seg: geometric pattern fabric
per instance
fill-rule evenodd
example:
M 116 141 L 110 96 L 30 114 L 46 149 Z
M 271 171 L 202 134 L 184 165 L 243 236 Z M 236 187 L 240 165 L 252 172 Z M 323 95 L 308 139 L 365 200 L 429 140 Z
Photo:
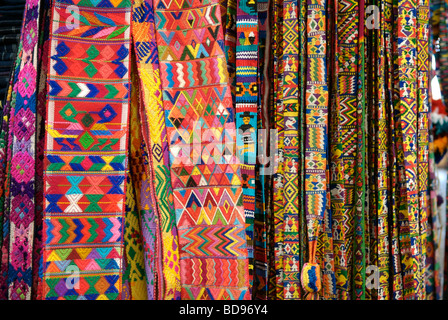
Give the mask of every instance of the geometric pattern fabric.
M 130 97 L 129 62 L 131 4 L 129 0 L 115 1 L 63 0 L 54 2 L 51 22 L 50 63 L 48 79 L 47 130 L 45 154 L 44 267 L 44 298 L 50 300 L 59 299 L 118 300 L 122 291 L 123 255 L 123 232 L 127 162 L 129 101 Z M 73 20 L 80 25 L 65 23 Z M 79 12 L 73 9 L 74 4 Z

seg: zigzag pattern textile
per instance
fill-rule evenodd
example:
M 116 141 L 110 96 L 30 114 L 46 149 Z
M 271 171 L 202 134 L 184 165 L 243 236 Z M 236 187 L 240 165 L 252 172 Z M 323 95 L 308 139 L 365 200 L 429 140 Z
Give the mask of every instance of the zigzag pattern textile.
M 242 171 L 236 153 L 235 135 L 235 120 L 224 52 L 224 42 L 218 1 L 185 1 L 159 0 L 154 7 L 156 17 L 156 36 L 159 55 L 163 100 L 170 155 L 171 184 L 173 189 L 176 220 L 179 236 L 180 274 L 182 287 L 181 299 L 246 299 L 250 298 L 247 251 L 245 236 L 245 220 L 243 208 Z
M 26 0 L 19 48 L 11 73 L 0 127 L 0 300 L 429 300 L 446 298 L 443 238 L 437 195 L 441 193 L 436 160 L 443 154 L 445 105 L 448 1 L 440 0 L 128 0 Z M 438 75 L 442 100 L 432 98 L 433 75 Z

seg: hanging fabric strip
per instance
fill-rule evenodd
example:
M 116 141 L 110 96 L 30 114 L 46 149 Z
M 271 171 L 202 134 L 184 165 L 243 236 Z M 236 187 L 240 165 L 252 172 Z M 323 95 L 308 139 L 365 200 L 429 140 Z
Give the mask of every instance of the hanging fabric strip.
M 438 26 L 438 45 L 439 51 L 436 55 L 438 64 L 437 71 L 438 78 L 440 82 L 440 88 L 444 104 L 447 105 L 448 101 L 448 2 L 445 0 L 440 0 L 440 16 Z
M 399 0 L 398 5 L 398 23 L 397 27 L 398 39 L 398 64 L 400 124 L 402 132 L 403 163 L 402 187 L 404 191 L 401 206 L 402 222 L 400 237 L 402 258 L 404 289 L 404 299 L 419 299 L 421 294 L 421 280 L 420 259 L 421 255 L 419 243 L 419 228 L 418 224 L 419 216 L 418 212 L 419 206 L 417 176 L 417 40 L 417 18 L 416 1 Z
M 52 15 L 50 66 L 48 79 L 47 132 L 45 151 L 46 159 L 45 173 L 44 252 L 44 298 L 49 300 L 58 299 L 120 299 L 122 288 L 123 260 L 123 237 L 127 166 L 129 102 L 130 98 L 129 65 L 131 3 L 127 0 L 111 2 L 107 1 L 97 2 L 85 0 L 70 8 L 67 1 L 54 1 Z
M 372 266 L 378 267 L 378 214 L 377 209 L 380 199 L 378 195 L 379 186 L 377 185 L 378 175 L 378 161 L 379 147 L 376 142 L 380 129 L 378 124 L 379 118 L 378 114 L 379 94 L 379 90 L 378 86 L 381 81 L 377 75 L 379 62 L 378 45 L 380 38 L 380 21 L 381 17 L 379 11 L 376 17 L 378 30 L 372 22 L 372 15 L 375 20 L 375 14 L 368 11 L 365 16 L 364 35 L 364 41 L 363 45 L 365 54 L 363 71 L 364 71 L 363 79 L 365 84 L 364 91 L 365 110 L 364 121 L 368 120 L 364 125 L 366 130 L 364 147 L 366 151 L 364 156 L 365 162 L 365 188 L 366 192 L 365 196 L 364 221 L 363 227 L 365 251 L 365 264 L 368 266 L 364 273 L 370 274 Z M 364 296 L 366 300 L 377 300 L 377 290 L 374 286 L 366 285 Z M 363 7 L 369 9 L 372 5 L 379 8 L 379 2 L 376 0 L 366 0 Z M 358 267 L 358 283 L 355 290 L 361 293 L 363 282 Z
M 46 127 L 45 129 L 46 113 L 47 79 L 48 71 L 48 59 L 50 47 L 50 43 L 49 38 L 50 34 L 51 0 L 43 0 L 41 3 L 40 26 L 39 51 L 39 64 L 38 69 L 40 73 L 38 79 L 36 118 L 36 141 L 35 170 L 35 210 L 33 256 L 33 277 L 32 300 L 42 300 L 42 281 L 43 275 L 42 271 L 43 253 L 43 222 L 44 200 L 44 179 L 43 175 L 44 169 L 44 158 Z
M 20 55 L 18 55 L 12 72 L 6 99 L 3 109 L 2 124 L 0 140 L 0 206 L 0 211 L 1 227 L 0 231 L 1 235 L 0 239 L 1 249 L 1 259 L 0 263 L 1 267 L 0 272 L 0 300 L 8 300 L 8 292 L 7 279 L 9 266 L 8 262 L 9 256 L 9 188 L 10 176 L 9 172 L 11 164 L 7 161 L 10 154 L 9 134 L 11 121 L 10 116 L 12 105 L 16 103 L 13 100 L 13 85 L 14 81 L 17 77 L 20 64 Z
M 142 236 L 144 248 L 144 253 L 145 267 L 147 282 L 147 294 L 149 300 L 162 299 L 164 292 L 163 274 L 162 233 L 160 226 L 160 220 L 158 208 L 156 202 L 153 166 L 153 159 L 151 149 L 152 142 L 150 138 L 150 126 L 148 122 L 147 106 L 150 104 L 155 111 L 161 108 L 160 80 L 153 72 L 153 68 L 148 58 L 156 48 L 156 44 L 150 42 L 150 37 L 154 38 L 154 14 L 152 9 L 152 1 L 143 2 L 141 1 L 133 1 L 132 29 L 131 29 L 139 76 L 138 87 L 142 86 L 139 96 L 141 100 L 139 106 L 138 112 L 140 116 L 141 127 L 140 132 L 142 139 L 141 150 L 142 162 L 140 198 L 140 218 L 142 229 Z M 169 234 L 165 239 L 166 242 L 174 239 Z M 163 201 L 168 201 L 170 197 L 165 197 Z M 177 279 L 180 277 L 173 277 L 172 280 Z M 153 58 L 158 56 L 152 54 Z M 147 50 L 152 47 L 152 51 Z M 140 75 L 144 73 L 144 78 Z M 148 72 L 152 75 L 148 77 Z M 162 148 L 158 148 L 159 152 Z M 157 122 L 151 122 L 157 124 Z M 177 292 L 179 296 L 179 290 Z
M 28 0 L 25 6 L 24 19 L 19 49 L 20 59 L 19 72 L 13 87 L 13 100 L 10 116 L 9 144 L 12 148 L 7 160 L 10 164 L 9 223 L 9 256 L 7 286 L 8 286 L 8 300 L 31 300 L 33 249 L 34 237 L 35 199 L 35 157 L 37 86 L 38 47 L 39 27 L 38 19 L 40 10 L 38 1 Z
M 338 0 L 337 19 L 337 101 L 338 124 L 335 128 L 338 136 L 334 164 L 338 173 L 332 189 L 332 205 L 334 202 L 335 236 L 335 266 L 338 294 L 338 299 L 345 300 L 350 299 L 352 286 L 353 264 L 354 210 L 355 194 L 355 170 L 357 135 L 357 96 L 358 92 L 357 67 L 358 48 L 357 44 L 359 35 L 359 6 L 357 1 L 344 1 Z
M 179 245 L 182 299 L 250 299 L 248 262 L 241 182 L 241 167 L 236 154 L 234 114 L 224 52 L 224 42 L 220 19 L 219 2 L 215 0 L 168 2 L 160 0 L 155 2 L 156 34 L 160 63 L 160 74 L 162 81 L 163 102 L 169 143 L 171 180 L 173 188 L 176 219 L 179 235 Z
M 269 155 L 275 146 L 275 141 L 272 147 L 270 141 L 272 138 L 269 131 L 268 101 L 269 87 L 270 83 L 266 80 L 268 65 L 270 54 L 269 50 L 270 40 L 270 35 L 268 18 L 269 0 L 257 0 L 258 28 L 259 37 L 258 54 L 258 72 L 257 80 L 258 84 L 259 100 L 257 115 L 257 164 L 255 172 L 256 175 L 254 227 L 254 282 L 252 294 L 254 299 L 266 300 L 268 288 L 268 252 L 269 240 L 267 236 L 267 221 L 269 213 L 267 209 L 268 195 L 270 191 L 269 187 L 270 173 L 275 163 L 270 163 L 270 157 Z
M 419 283 L 419 294 L 418 299 L 422 300 L 426 300 L 425 280 L 426 278 L 426 258 L 428 218 L 428 208 L 427 201 L 429 168 L 428 167 L 428 134 L 429 90 L 429 15 L 429 0 L 421 0 L 418 2 L 417 15 L 417 21 L 418 25 L 417 34 L 417 144 L 418 142 L 417 157 L 418 197 L 419 201 L 418 212 L 419 238 L 418 242 L 420 247 L 421 256 L 420 261 L 420 267 L 421 283 Z
M 330 128 L 329 132 L 330 168 L 330 194 L 332 217 L 333 244 L 334 254 L 334 269 L 336 281 L 335 285 L 336 289 L 337 299 L 340 299 L 341 289 L 345 287 L 346 275 L 345 268 L 346 255 L 345 257 L 343 216 L 344 200 L 345 194 L 343 182 L 344 176 L 344 168 L 342 160 L 341 124 L 340 126 L 341 109 L 339 92 L 339 82 L 340 84 L 339 74 L 341 69 L 339 62 L 341 55 L 338 38 L 341 31 L 340 29 L 339 4 L 338 0 L 333 0 L 334 16 L 334 33 L 332 46 L 335 57 L 333 65 L 332 88 L 330 111 L 328 115 Z
M 257 126 L 259 98 L 258 69 L 258 50 L 259 40 L 258 23 L 257 0 L 238 0 L 237 4 L 236 27 L 236 116 L 237 141 L 238 155 L 241 165 L 241 169 L 243 188 L 243 202 L 246 221 L 246 226 L 247 244 L 249 264 L 249 278 L 250 288 L 253 284 L 254 260 L 254 237 L 253 233 L 254 226 L 255 204 L 255 172 L 258 136 L 257 131 Z
M 391 158 L 389 170 L 390 178 L 390 186 L 392 202 L 391 203 L 391 212 L 389 215 L 389 220 L 391 244 L 391 272 L 392 290 L 391 295 L 393 300 L 401 300 L 403 297 L 403 279 L 401 271 L 401 257 L 399 237 L 399 219 L 401 200 L 401 186 L 398 179 L 400 172 L 399 162 L 402 152 L 402 148 L 400 148 L 401 130 L 399 127 L 398 114 L 397 110 L 399 98 L 399 90 L 397 72 L 397 43 L 397 33 L 395 33 L 397 21 L 396 17 L 398 13 L 396 3 L 392 0 L 387 0 L 386 5 L 387 8 L 385 12 L 389 14 L 385 16 L 386 24 L 386 37 L 387 87 L 387 108 L 390 132 L 390 139 L 389 154 Z
M 284 138 L 283 142 L 284 154 L 284 178 L 285 180 L 283 189 L 284 199 L 284 231 L 283 274 L 284 298 L 287 300 L 301 299 L 300 272 L 299 214 L 299 146 L 302 141 L 299 136 L 299 58 L 299 50 L 298 46 L 299 38 L 299 9 L 297 0 L 284 0 L 283 5 L 283 55 L 282 59 L 283 65 L 283 87 L 282 106 L 284 126 Z
M 274 14 L 273 25 L 273 33 L 274 37 L 273 46 L 273 71 L 274 75 L 273 86 L 273 96 L 272 107 L 274 116 L 273 127 L 277 132 L 278 140 L 278 160 L 278 168 L 274 175 L 273 184 L 273 208 L 274 230 L 274 246 L 276 278 L 276 290 L 275 288 L 276 299 L 280 300 L 284 300 L 283 277 L 283 257 L 284 235 L 283 229 L 284 223 L 284 208 L 283 204 L 284 198 L 283 190 L 284 184 L 284 126 L 282 97 L 283 95 L 281 76 L 283 68 L 282 59 L 283 48 L 282 44 L 283 40 L 282 20 L 283 14 L 283 0 L 274 0 L 274 5 L 273 10 Z
M 326 67 L 327 77 L 328 99 L 327 109 L 328 111 L 326 154 L 326 189 L 326 207 L 321 228 L 321 232 L 319 232 L 316 256 L 316 260 L 320 264 L 320 268 L 322 273 L 322 290 L 320 296 L 323 300 L 336 300 L 336 282 L 334 270 L 334 248 L 333 241 L 332 218 L 331 193 L 331 174 L 330 165 L 331 167 L 330 150 L 331 146 L 329 136 L 331 133 L 332 127 L 331 114 L 334 107 L 335 95 L 336 97 L 334 84 L 335 66 L 336 62 L 334 58 L 334 42 L 336 38 L 335 29 L 335 5 L 334 1 L 327 1 L 326 22 L 326 33 L 327 37 L 326 42 Z
M 403 134 L 400 117 L 401 113 L 400 96 L 399 60 L 398 47 L 398 4 L 395 0 L 393 3 L 393 15 L 394 19 L 393 32 L 393 76 L 394 74 L 393 82 L 394 90 L 393 94 L 394 116 L 394 127 L 396 160 L 395 165 L 394 180 L 395 186 L 396 210 L 393 216 L 393 252 L 394 258 L 399 258 L 399 261 L 394 261 L 394 294 L 394 299 L 401 300 L 405 298 L 405 291 L 409 286 L 409 276 L 406 276 L 405 271 L 407 269 L 409 274 L 409 267 L 402 262 L 407 250 L 409 253 L 409 241 L 403 241 L 403 238 L 409 238 L 409 228 L 406 228 L 407 220 L 403 211 L 406 210 L 406 188 L 404 178 L 401 178 L 405 176 L 404 167 Z
M 299 108 L 298 113 L 298 135 L 299 143 L 298 158 L 299 166 L 298 170 L 299 174 L 298 180 L 299 188 L 299 204 L 298 208 L 299 226 L 299 252 L 300 270 L 302 269 L 307 260 L 308 254 L 307 226 L 305 208 L 306 207 L 304 199 L 305 199 L 305 164 L 306 160 L 305 151 L 306 148 L 305 143 L 306 117 L 306 105 L 307 59 L 307 45 L 308 41 L 307 24 L 307 0 L 301 0 L 297 2 L 299 7 L 298 12 L 299 18 L 298 33 L 299 47 L 298 51 L 299 55 L 299 63 L 300 67 L 298 71 L 299 78 L 298 87 L 299 90 L 298 97 Z
M 136 62 L 133 58 L 131 64 L 131 93 L 130 116 L 129 151 L 129 162 L 130 172 L 127 178 L 126 199 L 126 205 L 124 237 L 126 260 L 126 269 L 125 274 L 129 283 L 130 300 L 148 300 L 147 289 L 147 280 L 145 270 L 143 243 L 140 218 L 141 198 L 141 189 L 143 177 L 143 172 L 145 168 L 142 164 L 143 156 L 141 150 L 142 140 L 141 127 L 142 127 L 139 115 L 140 101 L 140 92 Z
M 368 217 L 365 216 L 367 171 L 366 173 L 366 125 L 365 121 L 366 111 L 366 103 L 365 99 L 366 95 L 365 86 L 365 59 L 366 55 L 365 50 L 365 13 L 364 8 L 365 4 L 365 0 L 359 0 L 359 6 L 358 17 L 359 21 L 358 25 L 359 27 L 358 47 L 357 86 L 356 135 L 356 140 L 357 149 L 355 161 L 355 180 L 354 229 L 353 260 L 353 299 L 365 300 L 366 262 L 366 242 L 369 243 L 366 239 Z
M 440 246 L 438 245 L 439 238 L 437 232 L 437 210 L 436 179 L 434 170 L 435 166 L 433 148 L 433 139 L 431 119 L 428 116 L 428 152 L 429 150 L 428 159 L 428 200 L 427 205 L 428 211 L 428 221 L 427 236 L 426 240 L 427 244 L 426 271 L 425 284 L 426 296 L 426 300 L 441 300 L 440 295 L 440 282 L 438 266 L 436 266 L 436 260 L 438 256 L 438 252 L 436 251 Z M 430 92 L 429 94 L 429 100 L 432 100 Z M 430 56 L 432 56 L 432 51 L 430 48 Z M 431 63 L 429 70 L 432 69 Z M 431 79 L 432 75 L 428 78 Z
M 227 68 L 229 76 L 229 84 L 231 89 L 232 101 L 232 106 L 236 105 L 235 104 L 236 94 L 236 15 L 237 5 L 236 0 L 227 0 L 227 6 L 226 23 L 224 31 L 225 51 L 226 58 L 227 64 Z
M 388 239 L 389 233 L 388 215 L 391 201 L 389 185 L 389 176 L 390 156 L 388 152 L 389 140 L 389 130 L 386 103 L 386 72 L 387 72 L 385 56 L 386 56 L 386 17 L 387 13 L 385 4 L 386 0 L 380 0 L 380 16 L 378 37 L 376 51 L 377 49 L 377 65 L 376 70 L 377 81 L 377 109 L 374 110 L 378 125 L 378 130 L 375 137 L 378 148 L 378 154 L 376 159 L 378 171 L 376 183 L 378 186 L 377 193 L 378 205 L 376 209 L 378 222 L 377 233 L 378 270 L 379 274 L 378 300 L 390 300 L 389 289 L 389 279 L 390 255 Z
M 326 157 L 327 153 L 328 94 L 326 55 L 326 17 L 325 10 L 327 5 L 326 0 L 308 0 L 307 21 L 307 32 L 308 36 L 307 59 L 306 106 L 305 170 L 305 210 L 308 235 L 308 261 L 304 264 L 301 275 L 302 285 L 306 293 L 305 299 L 319 299 L 322 287 L 322 277 L 320 267 L 316 260 L 317 246 L 320 229 L 325 215 L 327 196 L 326 197 L 327 185 L 326 175 L 327 163 Z
M 155 199 L 154 206 L 159 214 L 160 227 L 163 256 L 159 257 L 163 262 L 163 299 L 180 299 L 180 276 L 179 253 L 178 248 L 179 244 L 173 200 L 173 195 L 169 170 L 169 159 L 167 133 L 162 98 L 162 91 L 159 66 L 159 55 L 155 33 L 153 1 L 135 1 L 134 5 L 133 28 L 133 38 L 138 59 L 137 63 L 142 89 L 143 108 L 142 113 L 144 128 L 148 128 L 148 134 L 143 134 L 148 150 L 148 155 L 151 163 L 147 168 L 152 171 L 147 175 L 153 177 L 147 184 L 154 184 L 155 192 Z

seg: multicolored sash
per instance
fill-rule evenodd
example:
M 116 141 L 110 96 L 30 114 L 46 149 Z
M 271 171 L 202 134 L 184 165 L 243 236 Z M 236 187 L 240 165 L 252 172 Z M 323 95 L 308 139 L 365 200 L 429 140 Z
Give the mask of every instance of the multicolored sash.
M 43 297 L 48 300 L 59 299 L 120 299 L 122 290 L 123 258 L 123 242 L 128 146 L 128 128 L 130 96 L 130 40 L 131 4 L 130 0 L 114 1 L 99 1 L 82 0 L 75 3 L 68 1 L 55 1 L 53 5 L 51 31 L 51 48 L 49 64 L 45 155 L 46 159 L 45 168 L 44 253 Z
M 12 95 L 10 104 L 9 117 L 9 130 L 7 144 L 7 156 L 6 177 L 4 193 L 6 200 L 2 209 L 3 213 L 3 236 L 2 259 L 1 295 L 11 300 L 31 300 L 33 277 L 33 258 L 35 205 L 36 139 L 36 126 L 38 73 L 38 64 L 39 14 L 40 10 L 39 1 L 30 0 L 26 2 L 19 49 L 19 53 L 15 66 L 15 71 L 12 86 Z

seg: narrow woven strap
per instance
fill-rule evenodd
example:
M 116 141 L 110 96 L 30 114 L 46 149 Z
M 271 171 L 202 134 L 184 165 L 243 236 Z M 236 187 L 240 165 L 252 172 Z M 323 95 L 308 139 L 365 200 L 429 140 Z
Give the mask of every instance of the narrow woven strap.
M 388 96 L 388 107 L 391 135 L 391 145 L 389 149 L 389 154 L 392 155 L 391 160 L 390 173 L 391 177 L 391 197 L 395 197 L 395 201 L 391 202 L 391 223 L 390 227 L 391 231 L 391 252 L 392 264 L 391 268 L 392 274 L 392 286 L 393 290 L 392 295 L 394 300 L 399 300 L 403 298 L 403 279 L 401 262 L 400 241 L 400 224 L 399 222 L 400 216 L 401 194 L 402 192 L 399 180 L 401 173 L 401 166 L 399 166 L 399 159 L 402 159 L 401 136 L 401 132 L 399 118 L 400 112 L 397 88 L 399 88 L 399 78 L 394 74 L 394 70 L 397 66 L 398 56 L 395 54 L 394 35 L 397 23 L 397 4 L 391 0 L 386 1 L 387 11 L 390 11 L 390 17 L 386 17 L 386 43 L 388 70 L 387 87 L 389 91 Z
M 273 25 L 272 29 L 273 37 L 272 47 L 273 55 L 273 96 L 271 108 L 273 115 L 273 129 L 277 130 L 278 144 L 278 151 L 276 155 L 278 162 L 277 170 L 274 172 L 273 183 L 273 214 L 274 236 L 274 252 L 275 282 L 275 297 L 280 300 L 284 300 L 283 273 L 283 250 L 284 234 L 283 230 L 284 216 L 284 195 L 283 191 L 284 183 L 284 126 L 282 98 L 283 94 L 281 77 L 283 68 L 282 58 L 283 46 L 283 32 L 281 20 L 283 9 L 283 0 L 274 0 L 273 7 Z
M 228 0 L 226 10 L 226 22 L 225 27 L 223 30 L 224 34 L 225 52 L 226 59 L 227 63 L 227 68 L 229 76 L 229 85 L 231 90 L 232 100 L 232 106 L 236 105 L 235 104 L 236 88 L 236 20 L 237 0 Z
M 270 159 L 266 156 L 270 153 L 275 154 L 275 144 L 269 131 L 270 117 L 269 113 L 270 83 L 269 79 L 270 59 L 271 54 L 270 47 L 269 11 L 269 0 L 257 0 L 259 44 L 258 49 L 258 82 L 259 100 L 257 122 L 258 135 L 257 152 L 256 182 L 256 197 L 254 221 L 254 272 L 253 299 L 267 300 L 268 288 L 268 262 L 269 264 L 268 251 L 269 245 L 273 242 L 273 238 L 269 238 L 267 233 L 269 217 L 271 211 L 269 205 L 269 196 L 271 189 L 269 184 L 275 163 L 273 160 L 273 155 Z
M 42 280 L 43 276 L 42 272 L 43 244 L 43 222 L 44 200 L 44 157 L 46 130 L 45 122 L 46 118 L 47 79 L 49 63 L 48 58 L 50 50 L 50 18 L 52 10 L 51 5 L 52 0 L 42 0 L 40 3 L 42 8 L 39 19 L 40 21 L 39 55 L 39 59 L 38 71 L 39 69 L 37 96 L 36 121 L 36 138 L 35 143 L 36 147 L 35 164 L 35 208 L 33 256 L 33 283 L 32 300 L 42 300 Z
M 5 104 L 3 107 L 2 124 L 0 135 L 0 227 L 1 225 L 0 234 L 0 284 L 0 300 L 7 300 L 8 296 L 8 292 L 6 283 L 7 279 L 9 264 L 8 266 L 9 236 L 9 206 L 5 206 L 9 198 L 9 175 L 8 173 L 10 165 L 7 160 L 8 152 L 9 148 L 8 147 L 10 115 L 13 89 L 13 80 L 17 69 L 15 65 L 11 74 Z
M 428 208 L 429 164 L 429 130 L 428 116 L 429 110 L 429 79 L 430 65 L 429 44 L 430 40 L 429 27 L 429 0 L 423 0 L 418 2 L 417 15 L 418 30 L 417 37 L 417 91 L 417 101 L 418 105 L 417 112 L 417 141 L 418 145 L 417 156 L 417 165 L 419 212 L 418 222 L 419 226 L 419 244 L 421 252 L 420 266 L 421 274 L 421 281 L 419 284 L 418 299 L 422 300 L 426 300 L 426 266 L 427 248 Z
M 391 143 L 391 132 L 388 108 L 390 108 L 389 101 L 387 101 L 388 89 L 388 84 L 386 76 L 388 72 L 386 56 L 388 55 L 388 39 L 386 35 L 390 26 L 390 19 L 391 11 L 386 9 L 388 0 L 382 0 L 378 1 L 381 14 L 379 24 L 380 28 L 377 32 L 376 49 L 377 62 L 375 75 L 377 80 L 377 96 L 375 97 L 377 102 L 377 109 L 374 109 L 373 122 L 377 124 L 378 134 L 376 134 L 377 154 L 377 158 L 374 160 L 378 169 L 377 182 L 377 196 L 378 205 L 376 211 L 376 216 L 378 228 L 376 255 L 377 255 L 378 270 L 380 274 L 379 281 L 380 289 L 377 296 L 377 300 L 390 300 L 390 295 L 389 284 L 391 283 L 390 274 L 390 268 L 391 264 L 390 255 L 391 252 L 388 241 L 390 229 L 389 216 L 389 209 L 392 205 L 391 179 L 389 170 L 393 155 L 389 153 L 389 147 Z M 373 169 L 374 165 L 370 165 L 369 170 Z M 370 254 L 374 254 L 373 249 Z
M 326 207 L 322 223 L 318 237 L 317 251 L 316 256 L 316 262 L 319 263 L 322 274 L 322 289 L 319 295 L 323 300 L 336 300 L 336 282 L 334 268 L 335 263 L 334 258 L 334 250 L 333 241 L 334 239 L 332 226 L 333 220 L 331 202 L 331 174 L 330 143 L 330 138 L 328 138 L 328 142 L 326 146 L 327 150 L 326 173 L 327 186 L 326 197 Z M 329 137 L 332 130 L 332 125 L 331 116 L 337 113 L 333 112 L 336 99 L 336 87 L 333 78 L 336 73 L 335 67 L 336 63 L 335 59 L 329 59 L 326 61 L 327 67 L 327 82 L 329 95 L 328 108 L 328 119 L 327 128 Z M 327 58 L 335 55 L 335 42 L 336 36 L 335 27 L 336 29 L 335 21 L 336 17 L 335 12 L 335 5 L 334 1 L 327 1 L 327 22 L 326 26 Z M 300 15 L 306 17 L 306 12 Z
M 131 5 L 130 0 L 116 1 L 83 1 L 73 8 L 62 0 L 53 2 L 47 102 L 47 133 L 45 150 L 46 162 L 45 170 L 44 255 L 44 299 L 119 299 L 122 291 L 123 256 L 123 241 L 128 145 L 128 126 L 130 91 L 129 64 Z
M 400 244 L 404 292 L 402 297 L 406 300 L 418 299 L 421 292 L 422 271 L 420 266 L 421 250 L 419 243 L 419 215 L 418 180 L 417 175 L 418 171 L 417 152 L 417 114 L 418 110 L 417 97 L 418 76 L 417 71 L 417 37 L 418 33 L 417 24 L 417 1 L 403 1 L 398 2 L 397 34 L 398 44 L 397 55 L 397 61 L 399 88 L 399 99 L 398 103 L 399 127 L 402 136 L 399 142 L 402 147 L 398 161 L 402 168 L 402 197 L 400 205 Z
M 36 151 L 35 147 L 36 131 L 38 45 L 39 27 L 39 2 L 35 0 L 27 0 L 25 7 L 21 36 L 13 81 L 13 90 L 10 105 L 7 162 L 5 193 L 6 200 L 4 210 L 3 229 L 9 230 L 4 234 L 2 264 L 7 269 L 3 270 L 0 284 L 2 288 L 1 295 L 11 300 L 30 300 L 32 291 L 32 273 L 34 234 L 35 202 L 35 171 Z
M 437 61 L 438 68 L 436 70 L 440 86 L 443 101 L 447 106 L 448 96 L 448 4 L 446 0 L 440 0 L 439 16 L 438 21 L 438 28 L 434 28 L 434 33 L 438 30 L 439 45 L 440 51 L 436 53 Z M 434 39 L 437 39 L 436 34 L 434 34 Z M 433 21 L 437 21 L 436 17 L 434 17 Z M 436 1 L 431 1 L 431 3 L 436 3 Z M 445 112 L 448 110 L 444 110 Z
M 366 244 L 369 238 L 368 219 L 366 219 L 366 184 L 367 180 L 366 159 L 366 144 L 367 146 L 366 133 L 366 84 L 365 80 L 366 72 L 365 63 L 367 52 L 365 34 L 365 0 L 359 0 L 359 6 L 358 17 L 359 21 L 358 26 L 358 45 L 356 74 L 357 88 L 356 119 L 355 123 L 356 137 L 356 147 L 354 181 L 355 185 L 354 194 L 354 220 L 353 263 L 353 268 L 352 299 L 363 300 L 366 298 L 365 282 L 366 280 L 366 263 L 367 259 L 366 250 Z
M 356 148 L 351 146 L 357 143 L 357 103 L 358 95 L 357 66 L 358 48 L 357 43 L 359 35 L 359 6 L 357 1 L 349 1 L 345 4 L 337 0 L 336 13 L 337 35 L 336 52 L 336 73 L 335 78 L 337 89 L 337 93 L 333 127 L 331 148 L 333 172 L 331 176 L 331 195 L 334 223 L 334 238 L 335 270 L 338 299 L 343 300 L 351 299 L 350 293 L 353 271 L 353 248 L 351 238 L 354 232 L 355 174 Z
M 256 202 L 255 181 L 255 170 L 257 159 L 257 143 L 258 139 L 257 128 L 258 109 L 259 101 L 258 68 L 258 48 L 259 42 L 258 23 L 257 0 L 237 0 L 236 25 L 236 101 L 236 120 L 238 156 L 241 163 L 241 171 L 243 187 L 243 201 L 246 224 L 246 233 L 249 267 L 249 278 L 250 286 L 253 287 L 254 257 L 254 219 Z
M 143 154 L 142 149 L 143 140 L 141 132 L 142 125 L 140 118 L 140 96 L 139 81 L 135 58 L 132 54 L 131 57 L 131 92 L 129 146 L 129 161 L 130 173 L 127 177 L 126 200 L 125 226 L 124 231 L 124 239 L 126 259 L 126 270 L 123 276 L 123 287 L 128 282 L 129 294 L 129 300 L 148 300 L 148 287 L 147 276 L 145 271 L 144 246 L 146 244 L 143 240 L 142 229 L 140 219 L 140 213 L 142 210 L 141 195 L 142 183 L 145 168 L 144 163 L 146 159 Z M 149 277 L 154 276 L 153 274 L 149 273 Z
M 308 261 L 303 267 L 301 277 L 303 289 L 308 292 L 307 299 L 317 298 L 322 285 L 322 278 L 319 265 L 316 261 L 317 243 L 326 208 L 327 179 L 326 175 L 327 163 L 327 139 L 328 107 L 328 93 L 326 55 L 326 17 L 325 12 L 326 0 L 308 0 L 307 5 L 307 33 L 308 37 L 307 56 L 306 108 L 305 161 L 305 211 L 308 234 Z
M 282 89 L 283 93 L 282 97 L 283 133 L 283 149 L 284 161 L 283 165 L 284 175 L 284 184 L 283 189 L 284 199 L 283 203 L 284 209 L 284 244 L 283 263 L 284 277 L 283 282 L 284 300 L 296 300 L 301 298 L 300 275 L 299 224 L 299 171 L 301 167 L 299 163 L 299 147 L 302 141 L 299 137 L 299 68 L 300 62 L 298 45 L 299 41 L 299 2 L 296 0 L 285 0 L 283 3 L 283 27 L 282 31 L 283 37 L 283 47 L 282 66 L 283 78 Z

